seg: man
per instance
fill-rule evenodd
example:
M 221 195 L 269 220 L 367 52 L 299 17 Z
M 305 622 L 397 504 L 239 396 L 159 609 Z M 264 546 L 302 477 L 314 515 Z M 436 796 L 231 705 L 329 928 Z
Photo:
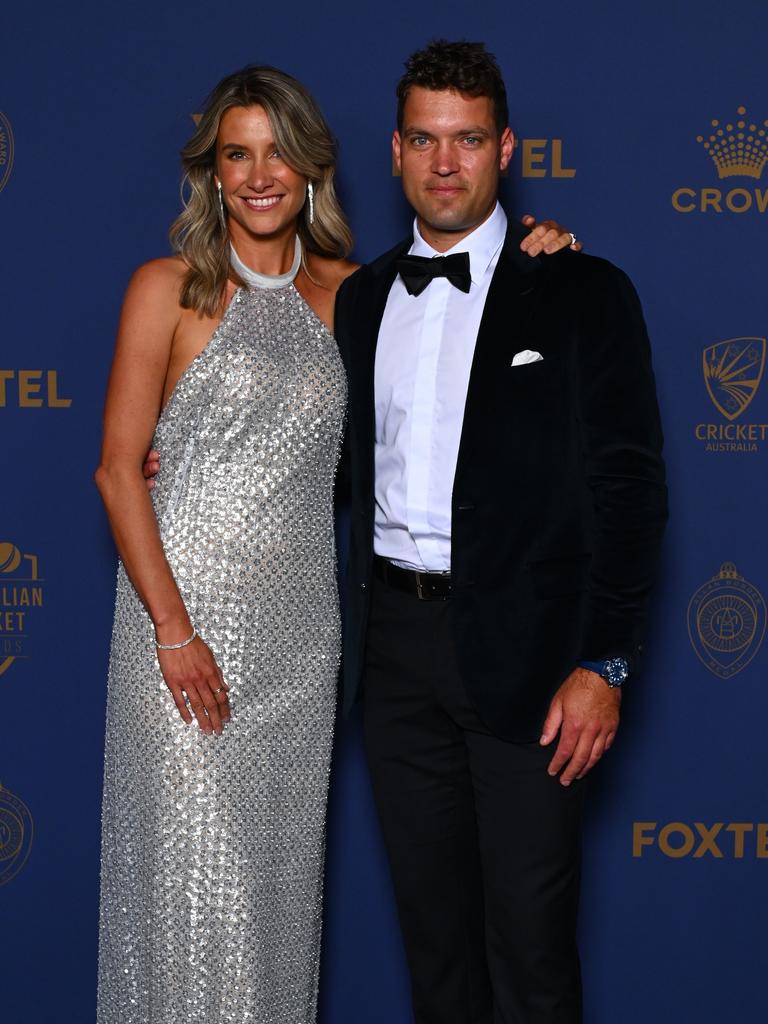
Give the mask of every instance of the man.
M 344 707 L 362 696 L 367 755 L 394 882 L 412 982 L 416 1024 L 574 1024 L 581 1019 L 579 969 L 575 938 L 583 778 L 611 745 L 618 725 L 621 688 L 636 662 L 666 511 L 660 430 L 648 342 L 639 303 L 626 275 L 605 261 L 566 252 L 531 259 L 518 249 L 524 231 L 508 221 L 497 202 L 498 182 L 514 151 L 503 82 L 494 58 L 480 44 L 436 42 L 411 57 L 398 87 L 398 126 L 392 146 L 406 196 L 416 212 L 414 236 L 347 280 L 338 295 L 336 329 L 348 370 L 352 540 L 344 663 Z

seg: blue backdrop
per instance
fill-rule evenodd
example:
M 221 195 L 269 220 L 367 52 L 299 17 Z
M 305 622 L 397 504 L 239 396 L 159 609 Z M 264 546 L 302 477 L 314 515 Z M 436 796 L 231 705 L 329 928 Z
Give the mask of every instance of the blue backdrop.
M 224 74 L 248 62 L 272 63 L 299 76 L 314 91 L 341 141 L 340 191 L 357 237 L 356 257 L 369 259 L 405 234 L 410 221 L 389 161 L 395 86 L 405 55 L 432 37 L 483 39 L 498 56 L 507 79 L 513 126 L 521 140 L 504 192 L 509 211 L 556 217 L 631 275 L 643 299 L 651 334 L 664 420 L 673 512 L 643 678 L 628 688 L 621 738 L 596 778 L 587 832 L 581 926 L 588 1024 L 755 1020 L 765 1004 L 763 975 L 768 964 L 766 752 L 765 536 L 768 385 L 762 378 L 768 327 L 763 249 L 768 209 L 766 47 L 768 10 L 762 0 L 622 3 L 395 1 L 385 11 L 341 0 L 261 7 L 228 1 L 51 4 L 7 5 L 2 17 L 3 71 L 0 95 L 0 418 L 3 496 L 0 518 L 0 955 L 2 1020 L 10 1024 L 94 1019 L 100 790 L 106 666 L 116 560 L 91 474 L 97 462 L 102 402 L 121 295 L 136 264 L 168 251 L 164 232 L 178 210 L 178 154 L 207 90 Z M 354 720 L 339 725 L 331 801 L 321 1024 L 409 1024 L 406 982 L 389 887 Z

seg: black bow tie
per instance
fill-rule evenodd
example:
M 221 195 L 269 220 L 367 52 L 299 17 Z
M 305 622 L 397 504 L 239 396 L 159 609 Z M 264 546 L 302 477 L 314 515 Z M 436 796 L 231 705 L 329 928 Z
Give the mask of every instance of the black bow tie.
M 397 269 L 409 294 L 418 296 L 435 277 L 446 277 L 450 283 L 465 293 L 470 291 L 471 282 L 469 252 L 460 252 L 450 255 L 430 258 L 412 255 L 403 256 L 397 260 Z

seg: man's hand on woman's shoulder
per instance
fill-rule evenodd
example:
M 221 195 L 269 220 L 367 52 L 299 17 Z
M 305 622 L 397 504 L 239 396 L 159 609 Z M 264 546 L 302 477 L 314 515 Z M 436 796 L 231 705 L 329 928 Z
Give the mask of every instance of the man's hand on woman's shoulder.
M 581 242 L 577 241 L 575 235 L 553 220 L 545 220 L 538 224 L 533 216 L 528 214 L 520 218 L 523 224 L 532 229 L 520 245 L 521 251 L 526 252 L 529 256 L 534 257 L 542 253 L 550 255 L 566 247 L 575 252 L 580 252 L 583 247 Z

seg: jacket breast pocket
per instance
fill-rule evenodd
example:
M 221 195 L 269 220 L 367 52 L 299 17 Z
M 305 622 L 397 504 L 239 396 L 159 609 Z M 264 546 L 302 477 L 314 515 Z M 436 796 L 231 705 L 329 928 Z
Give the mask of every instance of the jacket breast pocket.
M 516 364 L 511 362 L 508 367 L 509 373 L 517 379 L 519 375 L 520 379 L 542 375 L 551 370 L 548 360 L 542 359 L 530 362 Z
M 507 364 L 499 378 L 499 384 L 515 402 L 520 402 L 523 407 L 535 407 L 541 402 L 549 399 L 560 400 L 564 387 L 563 362 L 555 356 L 547 354 L 541 360 L 515 365 L 511 365 L 511 357 L 507 359 Z

